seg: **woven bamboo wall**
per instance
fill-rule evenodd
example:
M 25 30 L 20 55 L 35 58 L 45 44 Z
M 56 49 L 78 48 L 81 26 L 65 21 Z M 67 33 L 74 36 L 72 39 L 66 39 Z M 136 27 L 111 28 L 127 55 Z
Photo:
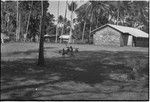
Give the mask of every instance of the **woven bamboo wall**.
M 135 46 L 138 47 L 148 47 L 149 45 L 149 39 L 147 38 L 135 38 Z
M 121 33 L 115 30 L 110 27 L 106 26 L 108 27 L 103 28 L 96 32 L 95 33 L 93 37 L 93 40 L 95 45 L 108 46 L 120 46 L 120 37 Z

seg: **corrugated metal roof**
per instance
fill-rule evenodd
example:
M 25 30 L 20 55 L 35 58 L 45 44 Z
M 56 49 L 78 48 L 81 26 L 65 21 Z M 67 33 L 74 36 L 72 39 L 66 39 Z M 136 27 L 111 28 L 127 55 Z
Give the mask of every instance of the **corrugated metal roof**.
M 104 27 L 109 26 L 113 28 L 118 30 L 123 33 L 128 33 L 136 37 L 141 37 L 148 38 L 149 36 L 149 34 L 136 28 L 129 27 L 117 25 L 109 24 L 107 24 L 94 30 L 91 32 L 94 32 Z

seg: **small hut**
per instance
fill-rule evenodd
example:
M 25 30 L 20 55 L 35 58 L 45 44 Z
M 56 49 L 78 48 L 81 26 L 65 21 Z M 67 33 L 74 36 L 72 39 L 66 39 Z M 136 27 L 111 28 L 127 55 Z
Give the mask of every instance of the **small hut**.
M 46 42 L 55 42 L 56 36 L 57 35 L 51 35 L 48 34 L 44 35 L 44 38 Z M 56 37 L 59 38 L 59 36 Z
M 58 38 L 60 38 L 61 42 L 67 42 L 68 43 L 70 36 L 71 35 L 62 35 Z M 72 36 L 72 43 L 74 43 L 75 38 L 76 37 Z

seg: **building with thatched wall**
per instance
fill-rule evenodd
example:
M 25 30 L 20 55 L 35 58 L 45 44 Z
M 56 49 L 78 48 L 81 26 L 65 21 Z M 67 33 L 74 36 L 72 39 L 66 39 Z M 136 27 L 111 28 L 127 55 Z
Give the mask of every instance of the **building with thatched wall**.
M 149 34 L 136 28 L 129 27 L 116 25 L 108 24 L 105 25 L 96 29 L 91 32 L 93 35 L 93 42 L 95 45 L 108 46 L 120 46 L 120 47 L 124 46 L 128 46 L 143 47 L 148 47 L 149 43 Z

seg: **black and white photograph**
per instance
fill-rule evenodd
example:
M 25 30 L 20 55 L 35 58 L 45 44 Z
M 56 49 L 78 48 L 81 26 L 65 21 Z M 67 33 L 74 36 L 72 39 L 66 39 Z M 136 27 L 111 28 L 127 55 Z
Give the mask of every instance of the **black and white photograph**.
M 149 12 L 149 0 L 70 0 L 1 0 L 1 75 L 0 79 L 1 85 L 1 95 L 0 100 L 3 101 L 90 101 L 149 101 Z

